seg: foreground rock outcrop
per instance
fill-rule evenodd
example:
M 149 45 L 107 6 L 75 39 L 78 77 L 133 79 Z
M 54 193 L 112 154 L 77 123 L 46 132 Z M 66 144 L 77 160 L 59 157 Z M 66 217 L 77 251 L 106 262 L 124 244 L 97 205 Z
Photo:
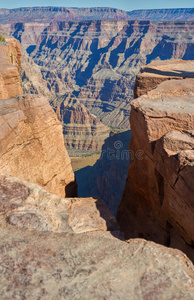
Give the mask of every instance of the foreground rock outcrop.
M 49 191 L 62 196 L 76 196 L 76 186 L 74 174 L 72 170 L 70 159 L 64 145 L 64 141 L 62 133 L 62 127 L 56 115 L 47 101 L 43 96 L 33 95 L 22 95 L 9 99 L 0 101 L 0 125 L 1 129 L 0 134 L 0 173 L 14 176 L 37 183 L 43 186 Z
M 119 227 L 114 217 L 110 213 L 104 202 L 100 199 L 88 198 L 62 198 L 57 195 L 48 192 L 40 186 L 31 182 L 29 182 L 13 177 L 0 175 L 0 208 L 1 212 L 0 225 L 5 227 L 7 224 L 28 229 L 35 229 L 39 231 L 66 232 L 72 232 L 79 233 L 100 230 L 119 230 Z
M 193 61 L 173 60 L 166 60 L 164 61 L 153 61 L 149 64 L 141 68 L 141 73 L 136 76 L 136 78 L 134 90 L 134 98 L 137 98 L 143 95 L 157 87 L 158 85 L 164 81 L 169 80 L 175 79 L 179 80 L 187 78 L 194 78 Z
M 20 76 L 18 71 L 20 71 L 21 61 L 21 54 L 19 42 L 16 39 L 12 38 L 0 30 L 0 34 L 1 38 L 4 41 L 0 41 L 0 99 L 4 99 L 12 97 L 23 93 L 20 80 Z
M 130 150 L 136 153 L 141 150 L 143 154 L 139 159 L 136 155 L 135 159 L 130 161 L 128 177 L 123 197 L 117 213 L 118 220 L 127 237 L 142 237 L 169 246 L 178 248 L 184 251 L 194 261 L 194 254 L 193 250 L 194 242 L 194 180 L 194 79 L 190 78 L 179 80 L 168 80 L 162 83 L 156 88 L 132 102 L 130 107 L 132 107 L 130 120 L 132 132 L 132 137 L 130 143 Z M 159 63 L 158 69 L 154 66 L 154 71 L 153 77 L 155 80 L 157 70 L 159 74 L 166 72 L 169 77 L 168 70 L 174 70 L 175 74 L 178 66 L 180 74 L 193 77 L 194 62 L 190 62 L 186 63 L 178 61 L 169 62 L 163 63 Z M 183 68 L 188 65 L 190 66 L 190 73 Z M 152 69 L 153 64 L 146 66 L 146 70 Z M 152 79 L 152 72 L 150 72 L 147 77 Z M 166 67 L 162 71 L 162 66 Z
M 192 264 L 184 254 L 177 250 L 170 249 L 141 239 L 131 240 L 125 243 L 120 235 L 114 219 L 110 217 L 102 201 L 98 207 L 96 199 L 66 199 L 50 194 L 39 186 L 12 177 L 0 176 L 0 208 L 1 212 L 0 225 L 0 284 L 1 299 L 83 299 L 166 299 L 185 299 L 192 300 L 194 296 L 194 269 Z M 108 230 L 109 220 L 111 224 Z

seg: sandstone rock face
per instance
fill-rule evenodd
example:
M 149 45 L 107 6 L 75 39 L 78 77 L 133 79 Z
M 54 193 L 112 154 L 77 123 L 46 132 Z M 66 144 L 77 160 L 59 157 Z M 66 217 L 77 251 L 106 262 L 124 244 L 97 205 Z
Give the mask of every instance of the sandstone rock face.
M 137 74 L 135 83 L 134 92 L 134 98 L 137 98 L 145 94 L 149 91 L 154 89 L 156 87 L 162 82 L 167 80 L 189 78 L 194 78 L 193 63 L 193 61 L 174 60 L 164 61 L 153 61 L 149 64 L 141 68 L 141 74 Z
M 54 108 L 59 119 L 63 125 L 63 132 L 65 139 L 65 143 L 66 149 L 72 150 L 72 156 L 74 152 L 75 153 L 79 154 L 79 152 L 83 154 L 85 150 L 89 153 L 101 151 L 101 149 L 105 139 L 109 136 L 110 131 L 109 127 L 102 124 L 95 116 L 91 114 L 86 107 L 82 104 L 73 96 L 68 93 L 62 96 L 57 97 L 51 101 L 51 104 Z
M 145 95 L 138 98 L 131 103 L 132 108 L 130 120 L 132 132 L 132 137 L 130 143 L 130 150 L 136 153 L 141 150 L 143 155 L 130 161 L 128 177 L 123 197 L 117 213 L 118 220 L 127 237 L 144 237 L 159 243 L 181 249 L 194 261 L 194 254 L 193 250 L 194 240 L 194 226 L 193 222 L 194 216 L 194 181 L 194 80 L 188 78 L 180 80 L 167 80 Z M 163 72 L 175 69 L 176 63 L 167 62 L 162 64 L 164 66 L 169 66 Z M 183 63 L 179 74 L 190 73 L 182 68 L 188 64 Z M 189 66 L 194 66 L 193 62 L 188 62 Z M 163 69 L 160 63 L 157 69 Z M 153 74 L 147 74 L 150 78 Z M 177 61 L 178 68 L 181 67 Z
M 43 96 L 33 95 L 22 95 L 9 99 L 0 101 L 0 124 L 1 129 L 0 134 L 0 173 L 14 176 L 37 183 L 43 186 L 49 191 L 62 196 L 76 196 L 76 185 L 73 170 L 72 172 L 71 162 L 67 152 L 64 146 L 64 142 L 62 133 L 62 129 L 56 115 L 47 101 Z
M 5 38 L 6 42 L 0 42 L 0 99 L 5 99 L 23 93 L 20 81 L 20 77 L 19 73 L 21 64 L 21 53 L 20 49 L 19 42 L 13 38 L 10 37 L 6 34 L 0 30 L 0 35 L 1 35 Z
M 0 262 L 0 287 L 1 299 L 69 299 L 159 299 L 185 299 L 192 300 L 194 296 L 194 278 L 194 269 L 192 264 L 184 254 L 177 250 L 170 249 L 141 239 L 131 240 L 127 242 L 123 241 L 113 223 L 110 232 L 105 231 L 105 223 L 109 218 L 106 214 L 102 215 L 104 208 L 103 204 L 95 208 L 96 199 L 65 199 L 49 193 L 35 184 L 23 181 L 12 177 L 0 176 L 0 208 L 1 212 L 0 225 Z M 81 218 L 80 211 L 84 212 Z
M 114 217 L 110 213 L 104 202 L 100 199 L 86 198 L 62 198 L 54 194 L 48 192 L 40 186 L 36 184 L 19 179 L 15 177 L 0 175 L 0 208 L 1 212 L 0 225 L 5 227 L 9 224 L 18 227 L 22 227 L 28 229 L 35 229 L 39 231 L 66 232 L 72 232 L 79 233 L 100 230 L 119 230 L 119 227 Z
M 35 22 L 27 23 L 19 23 L 15 23 L 11 25 L 8 23 L 3 25 L 4 30 L 19 40 L 35 63 L 41 68 L 41 73 L 43 78 L 46 82 L 50 92 L 64 94 L 67 92 L 74 93 L 85 106 L 106 125 L 125 129 L 129 129 L 130 102 L 133 98 L 133 90 L 135 81 L 135 77 L 139 72 L 142 66 L 154 60 L 175 59 L 193 60 L 194 46 L 193 40 L 194 32 L 193 22 L 179 22 L 181 21 L 167 22 L 136 21 L 122 20 L 118 21 L 114 20 L 62 22 L 53 22 L 49 24 L 45 21 L 38 23 Z

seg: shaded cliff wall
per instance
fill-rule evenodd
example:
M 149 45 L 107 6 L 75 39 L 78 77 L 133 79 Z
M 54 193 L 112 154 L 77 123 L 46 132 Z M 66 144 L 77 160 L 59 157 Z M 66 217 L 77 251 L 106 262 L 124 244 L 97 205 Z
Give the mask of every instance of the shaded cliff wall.
M 88 166 L 79 170 L 75 171 L 75 175 L 78 183 L 78 196 L 83 197 L 94 196 L 102 198 L 112 213 L 115 215 L 119 204 L 121 200 L 125 185 L 128 173 L 128 169 L 130 154 L 128 150 L 129 146 L 129 142 L 131 135 L 131 131 L 124 131 L 126 132 L 115 133 L 111 132 L 109 137 L 105 140 L 100 157 L 93 166 Z
M 130 151 L 136 152 L 141 149 L 145 155 L 139 159 L 131 160 L 129 170 L 128 177 L 122 200 L 117 212 L 117 218 L 127 238 L 134 237 L 142 237 L 165 245 L 182 249 L 190 257 L 194 259 L 193 253 L 194 239 L 194 226 L 193 222 L 194 216 L 194 181 L 194 79 L 187 78 L 180 80 L 168 80 L 163 82 L 154 89 L 146 94 L 131 102 L 131 112 L 130 121 L 132 133 L 132 137 L 130 143 Z M 153 63 L 145 68 L 150 69 L 149 78 L 151 78 L 153 73 L 153 81 L 157 76 L 161 77 L 161 71 L 169 76 L 170 75 L 178 72 L 181 77 L 193 77 L 194 62 L 190 61 L 186 62 L 176 61 L 167 61 L 153 66 Z

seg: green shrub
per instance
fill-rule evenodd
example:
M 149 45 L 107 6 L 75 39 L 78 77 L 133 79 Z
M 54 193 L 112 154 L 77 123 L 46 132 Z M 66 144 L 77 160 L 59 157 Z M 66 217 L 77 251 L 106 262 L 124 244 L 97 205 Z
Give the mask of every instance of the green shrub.
M 5 38 L 1 35 L 0 36 L 0 42 L 6 42 Z
M 13 53 L 12 52 L 11 55 L 11 61 L 13 65 L 14 57 Z

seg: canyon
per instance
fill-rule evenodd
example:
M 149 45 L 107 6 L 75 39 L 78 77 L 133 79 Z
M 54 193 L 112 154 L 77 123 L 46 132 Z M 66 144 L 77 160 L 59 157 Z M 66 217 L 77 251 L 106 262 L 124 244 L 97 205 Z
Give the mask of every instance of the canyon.
M 40 69 L 40 73 L 50 92 L 50 98 L 54 93 L 54 97 L 62 95 L 68 92 L 74 94 L 79 101 L 83 105 L 106 126 L 128 130 L 129 126 L 130 102 L 133 98 L 133 90 L 136 76 L 140 71 L 141 67 L 149 63 L 153 60 L 176 59 L 194 59 L 193 52 L 194 46 L 193 39 L 194 23 L 191 21 L 165 21 L 117 20 L 91 20 L 79 21 L 73 21 L 32 22 L 8 23 L 0 25 L 4 30 L 19 40 L 29 55 Z
M 76 180 L 78 184 L 78 195 L 81 197 L 89 197 L 94 196 L 103 199 L 111 212 L 115 216 L 122 197 L 125 186 L 128 173 L 128 169 L 130 158 L 129 146 L 129 142 L 131 137 L 131 132 L 131 130 L 120 132 L 119 133 L 111 132 L 109 137 L 105 141 L 102 147 L 101 153 L 99 159 L 91 166 L 87 166 L 75 171 Z
M 9 96 L 9 85 L 5 84 L 0 104 L 1 139 L 0 156 L 0 262 L 0 294 L 2 299 L 110 299 L 185 299 L 192 300 L 194 296 L 194 266 L 187 256 L 179 250 L 166 247 L 144 239 L 142 237 L 134 238 L 129 234 L 126 241 L 116 221 L 103 201 L 96 197 L 76 198 L 76 184 L 69 157 L 64 144 L 63 127 L 58 119 L 67 113 L 73 120 L 79 116 L 80 103 L 75 101 L 71 96 L 56 102 L 56 114 L 50 105 L 44 95 L 39 95 L 39 89 L 34 89 L 38 84 L 38 80 L 33 86 L 33 79 L 27 80 L 31 73 L 22 74 L 26 79 L 25 86 L 34 90 L 36 94 L 16 94 L 22 92 L 19 77 L 19 68 L 7 49 L 10 42 L 5 34 L 5 41 L 0 48 L 1 55 L 6 55 L 7 63 L 3 70 L 10 82 L 16 84 L 15 95 Z M 128 194 L 131 168 L 135 167 L 133 187 L 139 193 L 138 185 L 148 190 L 149 203 L 156 201 L 155 210 L 159 215 L 161 222 L 166 222 L 165 215 L 158 209 L 158 201 L 168 215 L 169 231 L 176 231 L 176 237 L 179 233 L 190 245 L 192 237 L 192 211 L 193 164 L 192 160 L 193 144 L 193 78 L 167 80 L 151 91 L 145 91 L 145 86 L 142 81 L 140 87 L 144 87 L 145 94 L 131 102 L 131 126 L 132 132 L 131 143 L 136 146 L 132 150 L 143 149 L 148 159 L 147 165 L 144 156 L 138 156 L 130 165 L 129 174 L 119 212 L 125 207 L 125 215 L 122 219 L 118 218 L 122 228 L 127 236 L 129 216 L 128 211 Z M 179 61 L 175 63 L 165 62 L 149 66 L 149 78 L 153 73 L 154 83 L 158 70 L 171 73 L 172 71 L 186 73 L 187 77 L 192 75 L 193 62 Z M 120 172 L 117 160 L 119 150 L 126 150 L 127 143 L 118 143 L 120 137 L 115 134 L 107 139 L 102 151 L 106 163 L 108 149 L 114 149 L 115 158 L 109 161 L 113 176 Z M 119 183 L 114 181 L 115 187 L 109 204 L 113 205 L 117 185 L 120 194 L 125 180 L 123 175 Z M 168 194 L 175 208 L 178 200 L 187 217 L 183 219 L 181 209 L 169 209 Z M 104 176 L 99 181 L 99 186 L 108 186 L 108 196 L 112 185 L 111 181 L 103 180 Z M 128 157 L 124 156 L 122 170 L 128 167 Z M 142 214 L 140 225 L 145 221 L 145 229 L 147 233 L 147 221 Z M 124 133 L 122 139 L 127 140 L 131 133 Z M 103 169 L 103 157 L 97 168 Z M 74 110 L 68 107 L 68 102 L 75 105 Z M 67 105 L 66 109 L 61 111 L 61 103 Z M 27 60 L 32 69 L 34 62 Z M 144 210 L 146 202 L 139 211 Z M 150 174 L 146 169 L 150 166 Z M 185 203 L 181 203 L 187 195 Z M 126 221 L 124 229 L 122 221 Z M 15 72 L 8 72 L 14 68 Z M 95 124 L 102 127 L 101 123 Z
M 192 17 L 193 9 L 127 12 L 116 10 L 111 8 L 75 9 L 47 7 L 43 8 L 24 8 L 12 10 L 1 10 L 0 24 L 4 31 L 18 39 L 22 45 L 22 53 L 23 61 L 21 67 L 22 86 L 25 93 L 34 93 L 45 96 L 57 113 L 58 118 L 62 123 L 65 140 L 65 145 L 71 157 L 85 155 L 100 152 L 102 147 L 110 132 L 116 128 L 121 131 L 130 129 L 129 118 L 136 76 L 140 71 L 141 67 L 154 60 L 175 59 L 194 59 L 194 46 L 193 37 L 194 25 Z M 63 108 L 68 101 L 68 110 Z
M 65 145 L 68 152 L 71 156 L 74 156 L 86 153 L 88 155 L 96 152 L 100 152 L 105 140 L 109 135 L 110 131 L 110 128 L 101 123 L 100 120 L 90 113 L 86 107 L 82 104 L 79 101 L 76 97 L 71 94 L 67 93 L 67 94 L 53 98 L 50 102 L 56 113 L 58 118 L 63 125 L 63 132 L 65 139 Z

